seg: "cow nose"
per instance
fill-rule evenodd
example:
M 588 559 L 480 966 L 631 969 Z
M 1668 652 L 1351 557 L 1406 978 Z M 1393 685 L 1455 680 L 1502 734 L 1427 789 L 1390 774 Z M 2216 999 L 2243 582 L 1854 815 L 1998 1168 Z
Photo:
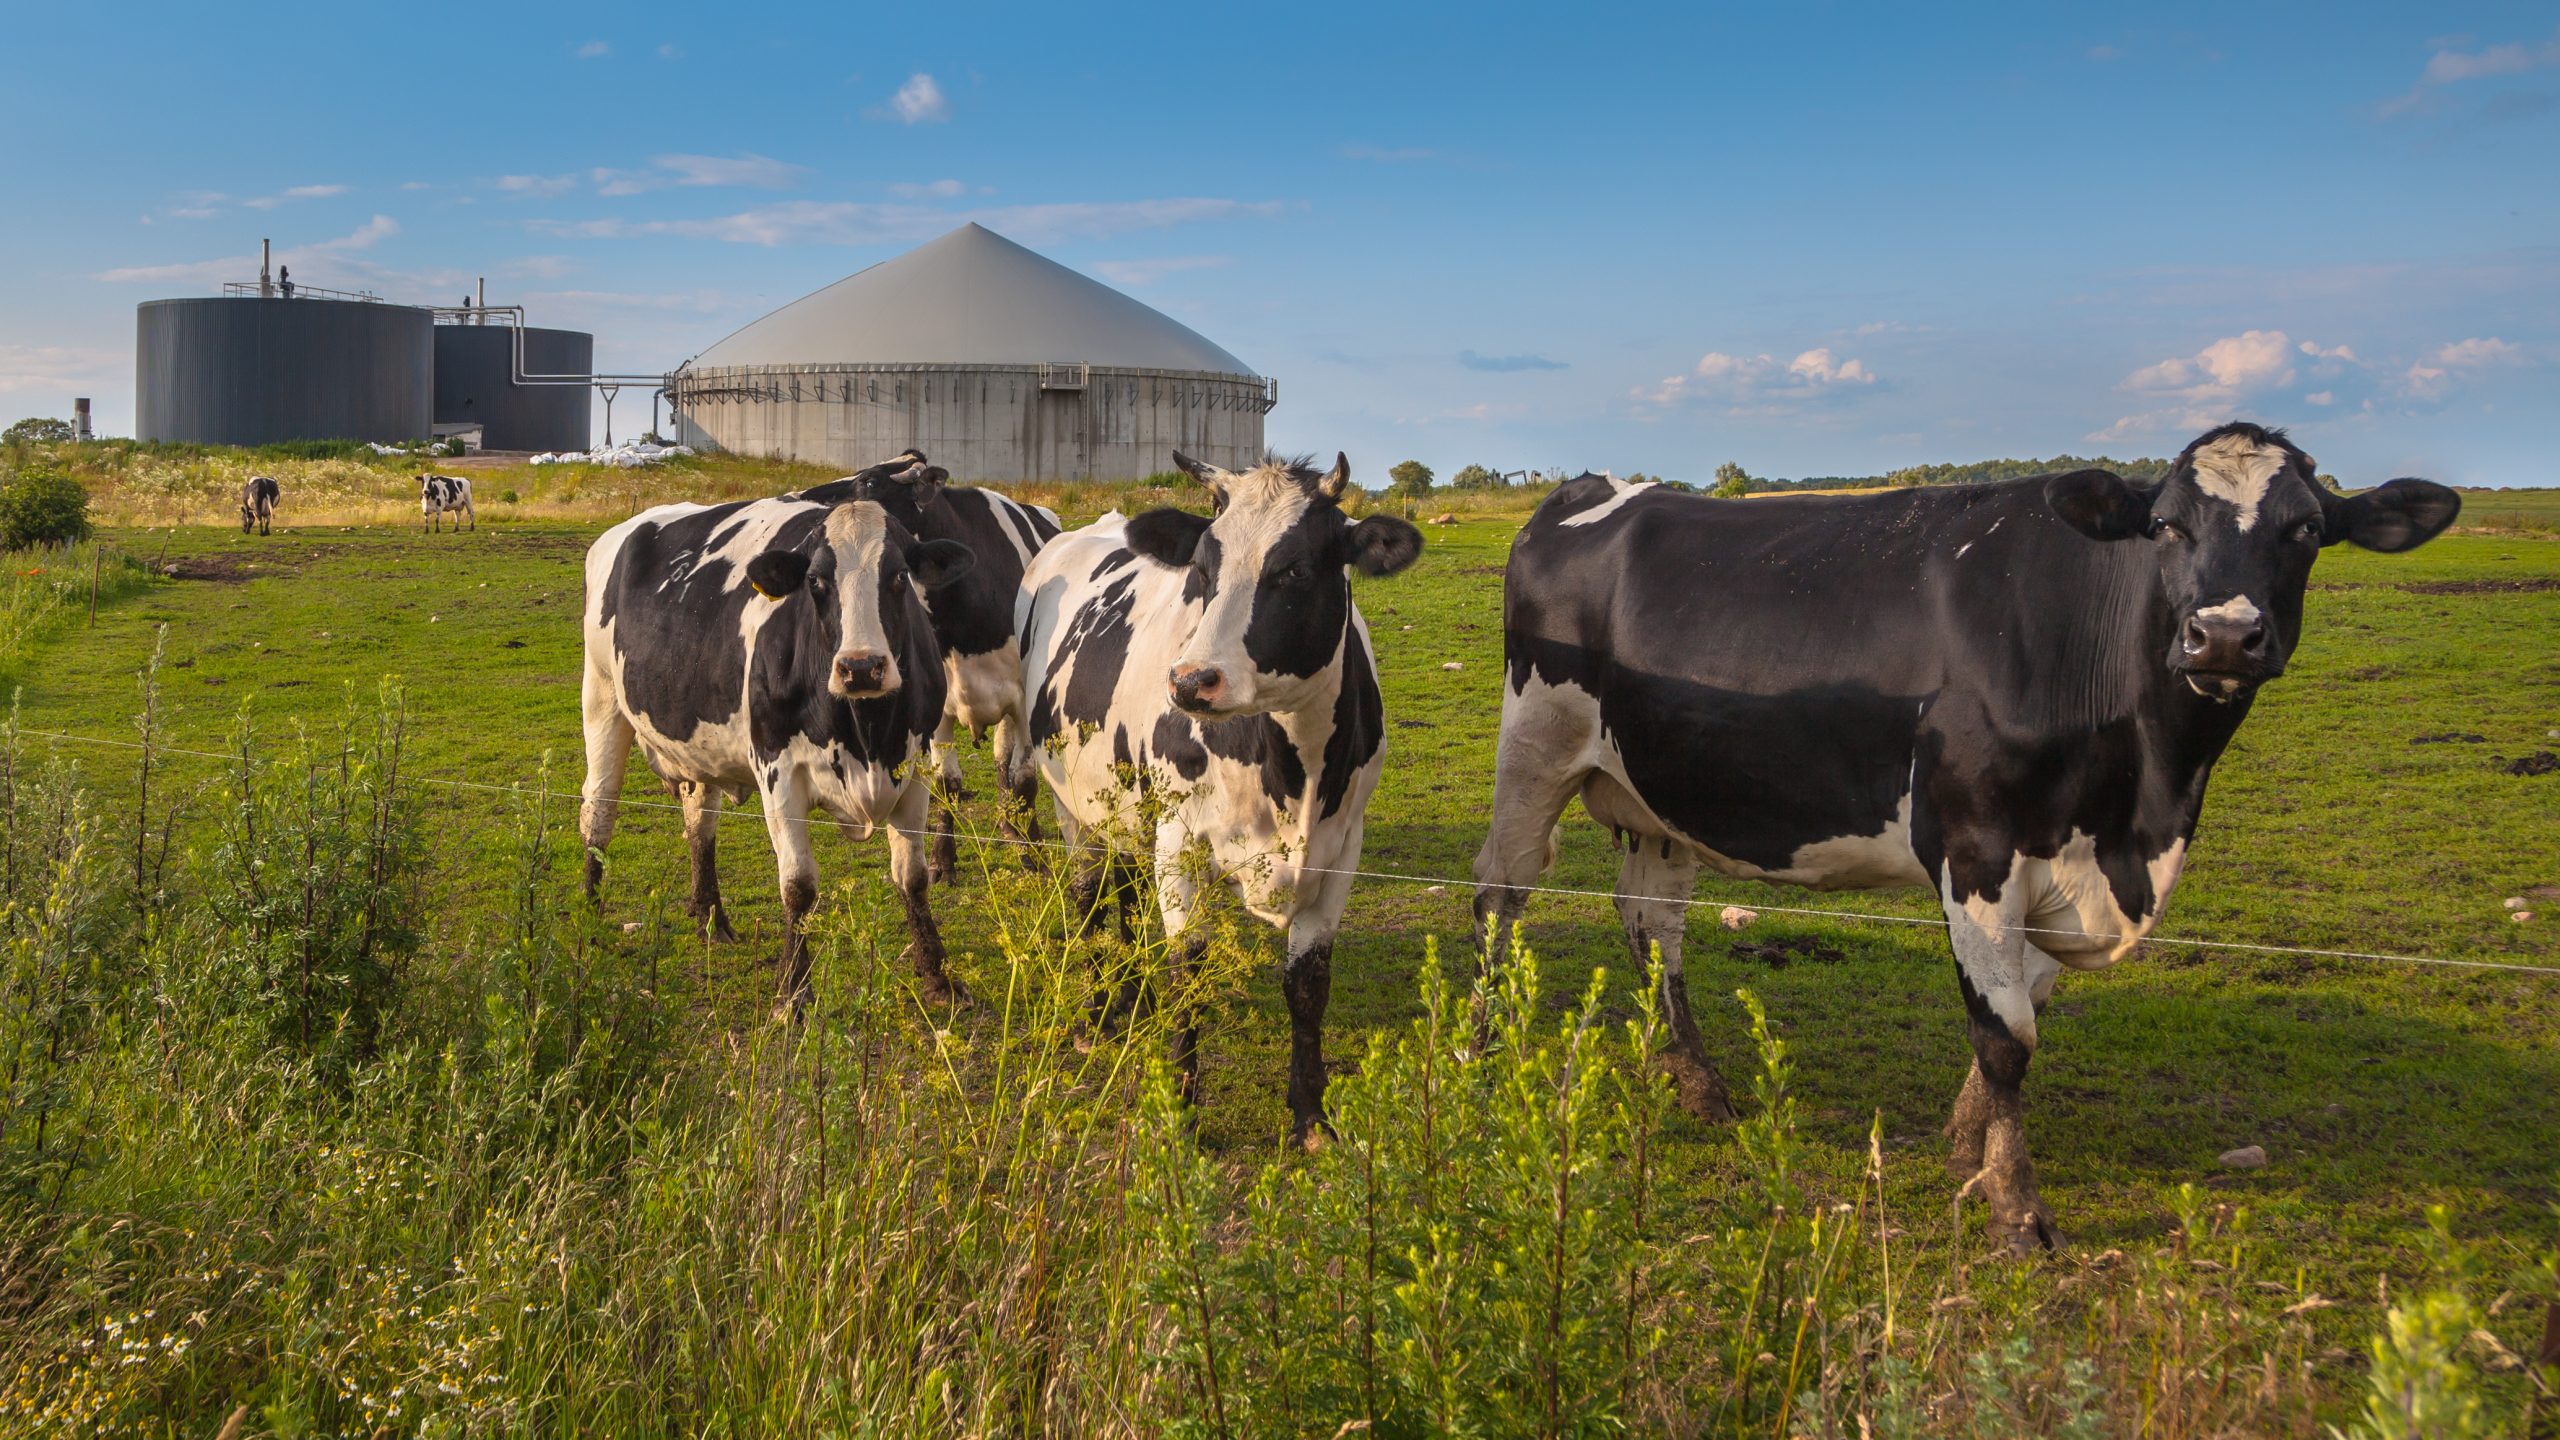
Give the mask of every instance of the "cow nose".
M 2200 614 L 2187 617 L 2180 637 L 2185 658 L 2191 668 L 2208 671 L 2246 673 L 2262 667 L 2267 657 L 2268 637 L 2263 617 L 2208 616 Z
M 1217 703 L 1224 691 L 1224 678 L 1220 670 L 1213 666 L 1178 666 L 1171 672 L 1170 685 L 1175 702 L 1182 708 L 1196 710 L 1211 708 Z
M 888 660 L 886 656 L 868 652 L 846 652 L 838 655 L 834 661 L 834 673 L 838 689 L 849 692 L 876 692 L 883 688 L 887 676 Z

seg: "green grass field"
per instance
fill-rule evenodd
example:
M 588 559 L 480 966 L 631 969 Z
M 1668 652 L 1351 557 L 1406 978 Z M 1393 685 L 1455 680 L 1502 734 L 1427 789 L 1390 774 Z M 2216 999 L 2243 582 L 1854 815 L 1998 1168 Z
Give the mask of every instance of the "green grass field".
M 2014 1318 L 2064 1353 L 2108 1334 L 2073 1297 L 2107 1285 L 2109 1257 L 2179 1243 L 2169 1194 L 2192 1182 L 2210 1204 L 2251 1211 L 2269 1293 L 2337 1302 L 2302 1312 L 2296 1431 L 2353 1409 L 2383 1307 L 2426 1273 L 2426 1207 L 2442 1204 L 2484 1256 L 2483 1304 L 2560 1236 L 2560 976 L 2216 949 L 2218 941 L 2560 968 L 2560 775 L 2512 776 L 2497 761 L 2560 747 L 2560 496 L 2470 496 L 2465 529 L 2403 558 L 2333 549 L 2316 570 L 2303 646 L 2220 766 L 2195 848 L 2159 940 L 2109 973 L 2066 976 L 2028 1083 L 2029 1122 L 2044 1189 L 2072 1249 L 2024 1272 L 1989 1262 L 1975 1232 L 1956 1234 L 1938 1132 L 1969 1056 L 1944 938 L 1931 926 L 1783 913 L 1788 907 L 1927 920 L 1935 905 L 1921 892 L 1829 895 L 1711 879 L 1691 915 L 1688 977 L 1711 1050 L 1737 1084 L 1756 1068 L 1737 987 L 1755 992 L 1793 1055 L 1807 1186 L 1819 1196 L 1856 1194 L 1880 1122 L 1884 1204 L 1906 1222 L 1910 1285 Z M 187 578 L 157 579 L 35 639 L 10 665 L 29 751 L 78 762 L 109 813 L 132 800 L 133 753 L 40 735 L 131 741 L 140 670 L 165 625 L 164 745 L 217 753 L 243 711 L 270 737 L 334 726 L 350 690 L 369 699 L 386 674 L 406 685 L 412 779 L 577 789 L 580 557 L 603 520 L 495 523 L 469 535 L 289 523 L 264 540 L 208 527 L 111 532 L 109 543 Z M 1521 517 L 1473 506 L 1454 524 L 1427 527 L 1424 558 L 1405 576 L 1356 588 L 1379 650 L 1390 727 L 1387 772 L 1369 814 L 1366 869 L 1411 878 L 1362 881 L 1336 953 L 1327 1052 L 1342 1065 L 1414 1017 L 1426 936 L 1464 973 L 1468 869 L 1488 804 L 1500 681 L 1499 601 L 1504 550 Z M 1237 1185 L 1266 1163 L 1288 1127 L 1281 1092 L 1287 1027 L 1267 932 L 1243 931 L 1244 948 L 1262 959 L 1210 1019 L 1199 1147 Z M 748 1045 L 767 1025 L 776 895 L 760 821 L 735 810 L 725 830 L 724 885 L 746 939 L 698 953 L 662 987 L 682 1017 L 669 1043 L 712 1050 Z M 506 902 L 491 855 L 520 803 L 495 788 L 430 793 L 425 952 L 453 955 L 485 942 Z M 1606 893 L 1616 870 L 1605 836 L 1574 810 L 1550 886 L 1596 893 L 1536 897 L 1527 918 L 1551 996 L 1578 995 L 1594 966 L 1612 970 L 1611 1013 L 1626 1015 L 1634 991 Z M 1730 1134 L 1672 1119 L 1658 1160 L 1668 1232 L 1720 1230 L 1753 1168 Z M 684 857 L 673 813 L 634 807 L 615 841 L 607 921 L 668 925 Z M 958 973 L 981 996 L 1003 996 L 1015 942 L 984 870 L 935 895 Z M 868 912 L 888 895 L 877 842 L 820 844 L 833 907 Z M 171 1433 L 199 1433 L 264 1392 L 195 1382 L 134 1413 Z M 218 806 L 218 764 L 169 755 L 159 792 Z M 2539 1308 L 2512 1295 L 2487 1324 L 2513 1349 L 2530 1348 Z M 97 1234 L 143 1201 L 70 1182 Z M 1821 948 L 1777 966 L 1735 948 L 1798 937 Z M 2271 1156 L 2264 1170 L 2222 1171 L 2218 1153 L 2256 1143 Z M 1764 912 L 1738 937 L 1715 922 L 1724 903 Z M 954 1433 L 1043 1427 L 983 1418 L 950 1423 Z M 2507 898 L 2528 896 L 2534 922 L 2513 922 Z M 1706 1382 L 1669 1374 L 1648 1395 Z

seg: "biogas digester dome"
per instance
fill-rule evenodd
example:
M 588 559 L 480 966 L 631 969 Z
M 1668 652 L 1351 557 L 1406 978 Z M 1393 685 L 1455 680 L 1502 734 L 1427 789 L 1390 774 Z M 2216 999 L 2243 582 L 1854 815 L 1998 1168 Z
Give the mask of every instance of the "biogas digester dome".
M 1245 468 L 1263 454 L 1264 416 L 1276 400 L 1276 386 L 1220 347 L 1163 314 L 973 223 L 811 294 L 731 334 L 669 377 L 668 395 L 682 444 L 854 468 L 914 445 L 963 481 L 1134 479 L 1166 468 L 1173 449 L 1227 468 Z

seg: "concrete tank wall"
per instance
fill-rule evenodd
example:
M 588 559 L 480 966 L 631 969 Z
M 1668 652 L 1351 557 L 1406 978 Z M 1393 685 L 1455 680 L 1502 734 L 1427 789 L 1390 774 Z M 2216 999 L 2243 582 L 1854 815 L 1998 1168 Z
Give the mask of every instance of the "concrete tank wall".
M 1245 468 L 1261 457 L 1270 391 L 1259 377 L 1207 373 L 1091 368 L 1082 389 L 1043 388 L 1039 366 L 945 366 L 737 367 L 684 372 L 670 398 L 677 406 L 677 439 L 699 448 L 801 460 L 850 470 L 917 445 L 962 482 L 1130 480 L 1170 468 L 1173 449 L 1226 468 Z
M 389 304 L 304 298 L 221 297 L 156 301 L 138 307 L 136 435 L 141 439 L 212 444 L 254 445 L 301 439 L 350 439 L 390 443 L 428 439 L 433 411 L 433 323 L 427 310 Z
M 586 450 L 590 444 L 592 390 L 585 384 L 516 384 L 513 329 L 503 325 L 444 324 L 434 327 L 433 421 L 437 424 L 480 424 L 484 449 L 525 451 Z M 526 327 L 523 331 L 523 370 L 529 375 L 588 375 L 592 372 L 593 336 L 583 332 Z

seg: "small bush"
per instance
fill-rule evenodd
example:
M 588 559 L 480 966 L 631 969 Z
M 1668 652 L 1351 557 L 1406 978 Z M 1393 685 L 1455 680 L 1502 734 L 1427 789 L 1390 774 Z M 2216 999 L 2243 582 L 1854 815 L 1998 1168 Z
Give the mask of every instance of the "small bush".
M 71 477 L 47 470 L 25 470 L 0 480 L 0 549 L 15 550 L 41 545 L 69 545 L 86 538 L 90 531 L 87 490 Z
M 71 423 L 56 418 L 42 417 L 27 417 L 12 424 L 4 431 L 0 431 L 0 445 L 68 443 L 75 438 Z
M 517 491 L 511 488 L 501 492 L 498 498 L 501 503 L 513 505 L 519 503 L 519 495 Z

